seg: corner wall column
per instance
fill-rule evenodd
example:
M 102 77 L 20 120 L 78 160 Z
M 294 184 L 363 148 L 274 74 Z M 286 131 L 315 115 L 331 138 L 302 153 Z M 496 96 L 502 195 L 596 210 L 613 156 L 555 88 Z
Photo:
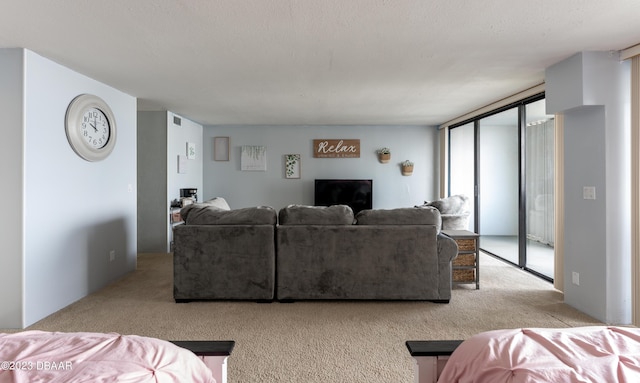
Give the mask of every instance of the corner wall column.
M 555 185 L 554 196 L 555 200 L 554 204 L 555 208 L 554 215 L 555 219 L 554 248 L 554 287 L 558 290 L 564 292 L 564 200 L 565 196 L 564 183 L 564 115 L 560 113 L 555 115 L 555 135 L 554 139 L 555 145 L 555 166 L 554 170 L 555 174 Z
M 448 168 L 449 142 L 448 138 L 449 134 L 449 127 L 444 127 L 439 130 L 439 136 L 440 144 L 439 142 L 440 152 L 440 184 L 439 186 L 440 198 L 444 198 L 448 196 L 448 187 L 449 183 Z
M 632 233 L 631 256 L 632 274 L 631 278 L 632 284 L 632 324 L 636 326 L 640 325 L 640 155 L 639 151 L 640 147 L 640 56 L 637 55 L 632 58 L 631 73 L 631 160 L 631 193 L 632 197 L 631 204 L 631 225 Z

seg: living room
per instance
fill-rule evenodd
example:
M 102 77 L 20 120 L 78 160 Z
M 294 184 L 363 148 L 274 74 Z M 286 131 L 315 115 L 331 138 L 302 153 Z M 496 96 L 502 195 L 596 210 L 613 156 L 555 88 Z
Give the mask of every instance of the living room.
M 174 115 L 161 112 L 139 112 L 138 129 L 143 132 L 158 131 L 158 125 L 151 120 L 162 119 L 173 142 L 160 146 L 139 139 L 139 153 L 167 153 L 162 160 L 149 163 L 149 159 L 139 158 L 139 163 L 146 162 L 139 183 L 139 196 L 156 201 L 153 207 L 147 201 L 139 227 L 139 250 L 145 252 L 166 252 L 169 238 L 167 216 L 157 213 L 166 211 L 166 201 L 180 198 L 180 188 L 197 188 L 199 202 L 215 197 L 224 197 L 233 208 L 268 205 L 278 210 L 290 204 L 314 205 L 314 179 L 373 179 L 373 205 L 377 208 L 411 207 L 438 198 L 438 127 L 422 126 L 311 126 L 307 127 L 285 126 L 201 126 L 183 117 L 179 126 L 173 124 Z M 350 158 L 315 158 L 313 152 L 313 139 L 358 139 L 359 156 Z M 241 171 L 241 147 L 248 146 L 263 146 L 266 150 L 266 171 Z M 186 173 L 177 172 L 177 157 L 182 154 L 189 136 L 197 152 L 196 159 L 188 160 Z M 299 154 L 300 178 L 288 178 L 284 175 L 286 154 Z M 227 140 L 228 154 L 224 161 L 215 161 L 214 142 L 217 136 Z M 381 163 L 378 159 L 377 150 L 383 147 L 391 148 L 391 162 Z M 400 163 L 410 159 L 414 164 L 414 173 L 411 177 L 402 175 Z M 167 174 L 167 187 L 158 184 L 158 177 Z

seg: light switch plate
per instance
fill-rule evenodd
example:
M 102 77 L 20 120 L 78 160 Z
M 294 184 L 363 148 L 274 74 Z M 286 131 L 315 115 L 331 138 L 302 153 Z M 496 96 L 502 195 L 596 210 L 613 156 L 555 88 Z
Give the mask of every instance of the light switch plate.
M 593 186 L 587 186 L 583 187 L 583 199 L 588 200 L 595 200 L 596 198 L 596 188 Z
M 578 272 L 572 272 L 572 283 L 575 285 L 580 285 L 580 281 L 579 274 Z

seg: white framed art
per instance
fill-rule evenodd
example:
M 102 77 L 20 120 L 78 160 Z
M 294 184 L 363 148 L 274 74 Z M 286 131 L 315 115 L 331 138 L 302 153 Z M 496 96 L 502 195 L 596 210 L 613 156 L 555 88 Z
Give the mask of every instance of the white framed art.
M 246 171 L 266 171 L 266 146 L 253 146 L 245 145 L 241 147 L 241 170 Z
M 195 143 L 187 142 L 186 145 L 186 153 L 187 159 L 195 159 L 196 157 L 196 147 Z

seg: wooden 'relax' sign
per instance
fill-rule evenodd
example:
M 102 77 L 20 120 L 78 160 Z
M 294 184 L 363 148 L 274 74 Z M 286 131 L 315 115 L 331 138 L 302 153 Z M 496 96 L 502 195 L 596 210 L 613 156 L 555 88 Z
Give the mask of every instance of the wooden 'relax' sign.
M 314 153 L 314 158 L 360 158 L 360 139 L 313 139 Z

